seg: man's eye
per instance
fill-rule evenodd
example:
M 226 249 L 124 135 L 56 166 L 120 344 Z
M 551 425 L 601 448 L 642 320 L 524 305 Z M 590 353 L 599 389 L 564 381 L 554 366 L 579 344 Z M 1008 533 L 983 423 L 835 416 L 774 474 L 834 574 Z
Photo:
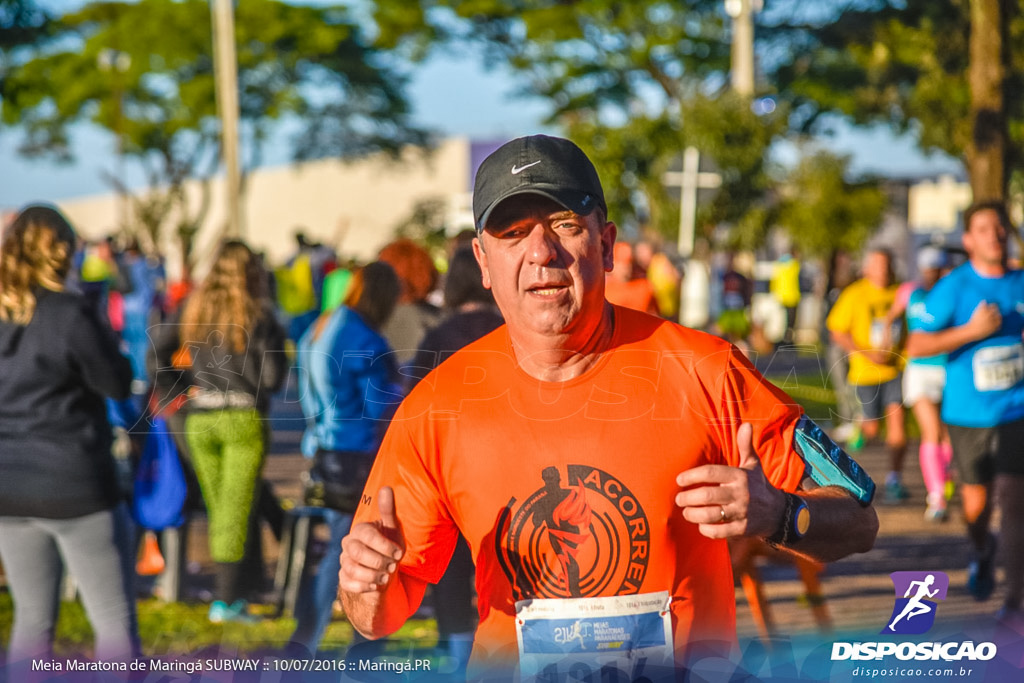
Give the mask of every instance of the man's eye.
M 579 223 L 575 222 L 568 221 L 555 224 L 554 229 L 565 232 L 576 232 L 583 228 Z

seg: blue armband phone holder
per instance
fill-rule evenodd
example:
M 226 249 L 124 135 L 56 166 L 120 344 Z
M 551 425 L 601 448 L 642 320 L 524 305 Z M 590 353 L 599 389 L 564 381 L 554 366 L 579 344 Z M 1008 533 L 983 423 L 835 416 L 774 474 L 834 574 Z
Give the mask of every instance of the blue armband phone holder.
M 817 425 L 804 414 L 797 423 L 794 434 L 794 447 L 808 467 L 811 479 L 820 486 L 837 486 L 846 490 L 865 507 L 871 503 L 875 492 L 875 484 L 863 468 L 838 445 Z

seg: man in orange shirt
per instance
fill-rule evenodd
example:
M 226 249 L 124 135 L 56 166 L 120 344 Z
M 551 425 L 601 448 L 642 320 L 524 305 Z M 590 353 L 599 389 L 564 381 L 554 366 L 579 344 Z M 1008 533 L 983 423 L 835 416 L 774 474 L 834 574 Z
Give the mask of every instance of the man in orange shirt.
M 659 309 L 653 287 L 645 275 L 636 276 L 635 269 L 633 247 L 626 242 L 619 242 L 614 244 L 613 255 L 613 269 L 607 276 L 605 286 L 605 299 L 615 305 L 646 312 L 655 315 L 660 315 Z
M 427 585 L 442 575 L 460 530 L 476 559 L 479 620 L 470 675 L 507 677 L 513 668 L 523 677 L 617 667 L 627 678 L 672 678 L 701 645 L 716 644 L 720 653 L 735 642 L 735 600 L 726 538 L 755 535 L 824 562 L 871 549 L 878 521 L 870 503 L 874 487 L 783 393 L 766 383 L 737 349 L 718 338 L 605 302 L 604 273 L 611 269 L 616 226 L 607 220 L 603 191 L 593 165 L 574 143 L 558 138 L 531 136 L 509 142 L 485 160 L 477 175 L 473 202 L 478 234 L 473 250 L 507 324 L 448 358 L 409 394 L 391 423 L 341 557 L 340 595 L 352 626 L 373 639 L 393 633 L 417 610 Z M 816 449 L 829 454 L 848 486 L 814 486 L 805 460 Z

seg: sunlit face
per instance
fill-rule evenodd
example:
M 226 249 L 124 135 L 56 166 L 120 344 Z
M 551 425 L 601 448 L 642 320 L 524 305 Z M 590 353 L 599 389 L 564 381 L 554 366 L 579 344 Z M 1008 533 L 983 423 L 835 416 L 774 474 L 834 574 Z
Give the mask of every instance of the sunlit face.
M 942 270 L 938 268 L 928 268 L 920 270 L 919 277 L 925 289 L 930 290 L 941 277 L 942 275 Z
M 963 236 L 963 245 L 971 260 L 980 262 L 987 265 L 1000 265 L 1004 263 L 1006 257 L 1007 233 L 1006 227 L 1002 224 L 998 211 L 986 209 L 977 212 L 972 217 Z
M 520 331 L 543 335 L 561 336 L 587 332 L 597 326 L 604 308 L 604 274 L 611 270 L 616 229 L 614 223 L 602 221 L 600 210 L 581 217 L 542 195 L 524 194 L 505 201 L 494 210 L 484 231 L 474 243 L 474 250 L 482 270 L 484 285 L 490 289 L 513 335 Z
M 865 278 L 877 287 L 884 288 L 890 286 L 890 266 L 889 257 L 885 252 L 875 251 L 871 251 L 866 255 L 864 263 L 863 272 Z

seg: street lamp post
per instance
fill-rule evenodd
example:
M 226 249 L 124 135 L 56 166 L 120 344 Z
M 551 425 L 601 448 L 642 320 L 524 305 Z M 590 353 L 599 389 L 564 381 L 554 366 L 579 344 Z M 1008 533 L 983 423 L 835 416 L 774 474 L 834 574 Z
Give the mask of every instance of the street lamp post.
M 723 180 L 719 174 L 699 172 L 700 152 L 696 147 L 690 146 L 684 149 L 682 172 L 665 173 L 662 181 L 670 185 L 678 184 L 680 188 L 680 221 L 677 246 L 681 258 L 690 259 L 694 250 L 698 190 L 702 188 L 718 188 Z M 754 41 L 753 14 L 763 8 L 763 0 L 724 0 L 725 10 L 732 20 L 731 84 L 734 91 L 746 98 L 752 97 L 755 90 Z M 706 292 L 694 297 L 689 296 L 684 287 L 680 294 L 680 316 L 683 321 L 692 311 L 694 316 L 700 315 L 707 306 Z
M 124 154 L 125 148 L 124 141 L 123 120 L 124 88 L 122 76 L 131 67 L 131 55 L 112 48 L 104 48 L 97 54 L 97 64 L 100 70 L 112 74 L 112 91 L 115 109 L 113 126 L 116 139 L 116 166 L 115 175 L 117 184 L 119 225 L 121 230 L 127 230 L 129 225 L 129 208 L 126 196 L 127 190 L 124 174 Z
M 725 0 L 725 8 L 732 20 L 731 69 L 731 86 L 737 94 L 748 98 L 754 96 L 755 86 L 754 34 L 753 14 L 761 10 L 763 5 L 762 0 Z
M 225 202 L 227 217 L 225 231 L 228 236 L 239 237 L 243 235 L 240 197 L 241 185 L 238 126 L 239 106 L 233 6 L 231 0 L 212 0 L 211 7 L 216 91 L 222 127 L 221 147 L 225 173 Z

